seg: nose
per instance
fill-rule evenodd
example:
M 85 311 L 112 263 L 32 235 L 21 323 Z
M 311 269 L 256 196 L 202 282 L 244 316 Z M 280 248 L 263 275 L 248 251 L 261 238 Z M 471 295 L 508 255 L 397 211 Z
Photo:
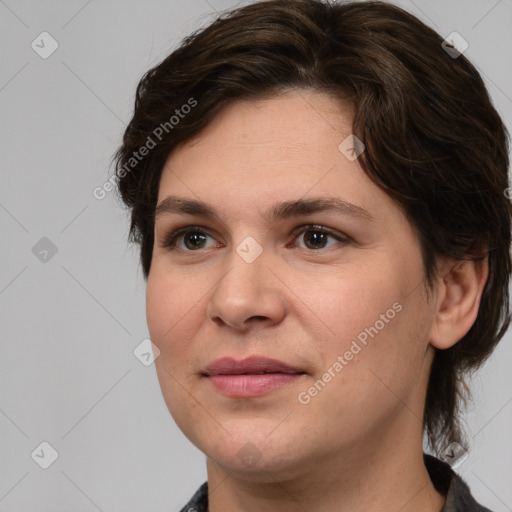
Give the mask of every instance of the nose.
M 220 326 L 228 326 L 240 331 L 245 331 L 257 325 L 263 327 L 277 324 L 284 318 L 286 310 L 284 298 L 282 294 L 282 283 L 272 271 L 270 258 L 266 258 L 263 253 L 254 261 L 249 263 L 234 251 L 228 263 L 228 269 L 220 279 L 215 286 L 207 307 L 207 315 L 212 321 Z

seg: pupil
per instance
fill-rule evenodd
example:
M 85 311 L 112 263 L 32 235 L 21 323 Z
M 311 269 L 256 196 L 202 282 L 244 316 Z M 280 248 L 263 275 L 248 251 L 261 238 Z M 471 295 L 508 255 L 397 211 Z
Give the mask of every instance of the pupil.
M 307 238 L 308 241 L 312 241 L 313 242 L 311 244 L 313 249 L 323 248 L 316 245 L 314 244 L 316 244 L 324 242 L 326 237 L 326 234 L 320 232 L 310 231 L 306 233 L 311 233 Z M 310 244 L 307 243 L 308 247 Z
M 204 235 L 203 235 L 199 233 L 192 233 L 185 237 L 185 245 L 189 248 L 198 248 L 204 241 Z M 190 241 L 191 245 L 188 245 Z

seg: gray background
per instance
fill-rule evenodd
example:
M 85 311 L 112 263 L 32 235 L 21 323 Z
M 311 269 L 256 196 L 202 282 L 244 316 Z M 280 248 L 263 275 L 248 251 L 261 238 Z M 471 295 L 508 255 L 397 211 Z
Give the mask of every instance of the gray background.
M 206 478 L 204 458 L 177 429 L 163 401 L 153 365 L 145 366 L 132 352 L 148 335 L 145 319 L 145 283 L 138 265 L 138 251 L 126 244 L 127 216 L 110 192 L 101 202 L 91 192 L 109 177 L 109 163 L 131 114 L 135 88 L 143 72 L 169 52 L 184 35 L 213 19 L 216 12 L 236 5 L 235 0 L 70 1 L 0 0 L 0 116 L 1 122 L 0 225 L 1 241 L 0 290 L 1 334 L 0 387 L 0 509 L 7 512 L 54 511 L 177 511 Z M 496 512 L 512 511 L 512 445 L 510 438 L 512 414 L 512 353 L 510 332 L 473 382 L 475 401 L 468 411 L 467 424 L 473 439 L 470 457 L 457 469 L 468 481 L 477 499 Z M 466 54 L 482 73 L 498 110 L 512 130 L 512 0 L 397 1 L 445 36 L 456 30 L 470 43 Z M 60 46 L 45 60 L 30 47 L 43 30 L 49 32 Z M 42 469 L 31 455 L 46 440 L 58 453 L 58 459 L 47 469 Z

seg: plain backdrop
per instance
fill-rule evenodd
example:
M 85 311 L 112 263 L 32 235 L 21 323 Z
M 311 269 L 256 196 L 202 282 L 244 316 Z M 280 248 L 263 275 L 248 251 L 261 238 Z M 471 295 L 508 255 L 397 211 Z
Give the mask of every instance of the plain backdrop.
M 218 13 L 237 4 L 234 0 L 88 0 L 0 0 L 0 118 L 1 122 L 0 225 L 1 246 L 0 285 L 1 344 L 0 367 L 0 510 L 7 512 L 178 511 L 206 478 L 204 457 L 176 428 L 161 396 L 154 365 L 145 366 L 133 352 L 149 336 L 145 320 L 145 288 L 136 248 L 127 244 L 128 217 L 112 193 L 97 201 L 92 192 L 111 176 L 110 160 L 131 117 L 135 88 L 142 74 L 168 54 L 187 33 L 213 20 Z M 512 445 L 510 438 L 512 418 L 512 351 L 510 332 L 473 382 L 475 398 L 465 419 L 472 438 L 472 452 L 456 470 L 468 481 L 476 498 L 495 512 L 512 511 Z M 456 30 L 470 44 L 465 53 L 482 74 L 498 111 L 512 130 L 512 0 L 405 0 L 397 2 L 445 36 Z M 47 469 L 40 467 L 57 457 Z

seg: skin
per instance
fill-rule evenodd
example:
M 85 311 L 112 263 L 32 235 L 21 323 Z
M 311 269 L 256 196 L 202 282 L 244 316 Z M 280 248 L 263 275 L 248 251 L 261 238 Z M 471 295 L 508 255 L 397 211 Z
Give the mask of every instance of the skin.
M 398 205 L 365 175 L 357 160 L 348 160 L 337 147 L 351 132 L 352 110 L 324 93 L 303 90 L 285 93 L 268 100 L 234 102 L 222 111 L 199 136 L 176 149 L 168 158 L 159 185 L 158 204 L 170 195 L 203 201 L 218 209 L 215 218 L 169 213 L 158 215 L 155 225 L 155 244 L 147 288 L 147 320 L 152 341 L 161 351 L 155 363 L 164 399 L 176 423 L 193 444 L 207 455 L 210 511 L 380 511 L 439 511 L 446 500 L 432 486 L 422 459 L 422 413 L 434 348 L 447 349 L 465 334 L 475 320 L 487 272 L 487 264 L 439 259 L 439 277 L 427 295 L 419 244 L 412 227 Z M 258 398 L 233 399 L 220 394 L 200 372 L 218 357 L 230 356 L 239 359 L 256 354 L 280 360 L 306 373 L 293 382 Z M 275 202 L 316 197 L 336 197 L 365 209 L 373 220 L 332 212 L 321 212 L 269 222 L 264 214 Z M 338 373 L 305 405 L 298 400 L 349 349 L 359 333 L 372 326 L 397 302 L 402 308 Z M 197 250 L 186 235 L 178 238 L 175 249 L 163 247 L 166 235 L 179 227 L 200 225 L 205 233 L 204 244 Z M 319 225 L 348 240 L 343 243 L 329 236 L 318 249 L 311 248 L 311 227 L 292 235 L 295 228 L 310 224 Z M 257 241 L 263 252 L 250 264 L 235 249 L 248 236 Z

